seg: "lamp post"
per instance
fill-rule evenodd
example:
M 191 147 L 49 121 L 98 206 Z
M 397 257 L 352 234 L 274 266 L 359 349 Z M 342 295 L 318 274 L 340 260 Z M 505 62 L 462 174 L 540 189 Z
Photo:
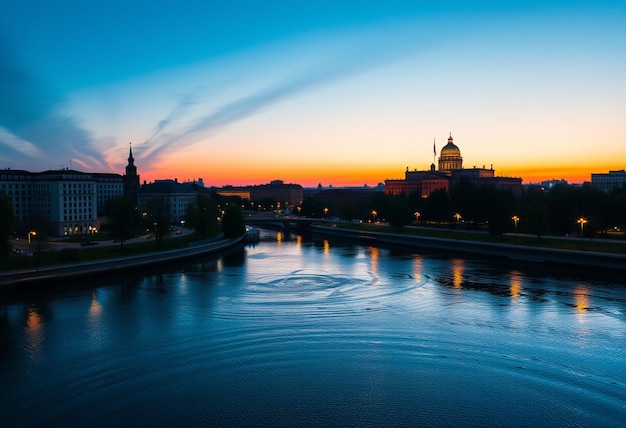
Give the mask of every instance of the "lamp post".
M 459 214 L 461 213 L 455 213 L 453 217 L 456 219 L 456 226 L 455 231 L 456 229 L 455 235 L 456 233 L 456 239 L 459 239 L 459 225 L 460 219 L 463 217 Z
M 373 210 L 372 209 L 371 214 L 373 218 L 373 221 L 376 222 L 377 212 L 378 211 Z
M 419 226 L 419 218 L 421 214 L 420 212 L 416 211 L 414 214 L 416 218 L 416 226 Z
M 580 224 L 581 232 L 580 230 L 581 242 L 581 249 L 583 246 L 584 228 L 584 224 L 588 222 L 588 220 L 582 217 L 577 220 L 578 221 L 576 222 Z
M 37 234 L 37 232 L 35 231 L 29 231 L 28 234 L 28 248 L 30 253 L 31 245 L 31 236 L 36 236 Z
M 521 219 L 516 215 L 512 216 L 512 218 L 514 222 L 514 230 L 515 236 L 517 233 L 517 227 L 518 221 Z

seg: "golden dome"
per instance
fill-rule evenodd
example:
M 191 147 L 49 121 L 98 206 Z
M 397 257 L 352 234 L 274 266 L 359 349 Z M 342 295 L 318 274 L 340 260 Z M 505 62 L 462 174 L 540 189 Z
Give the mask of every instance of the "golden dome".
M 460 149 L 453 143 L 453 139 L 450 133 L 450 137 L 448 139 L 448 143 L 441 149 L 440 156 L 453 157 L 459 157 L 461 156 Z
M 442 148 L 440 152 L 439 163 L 439 171 L 448 172 L 457 169 L 462 169 L 462 159 L 460 149 L 453 143 L 453 139 L 450 133 L 450 137 L 448 139 L 448 143 Z

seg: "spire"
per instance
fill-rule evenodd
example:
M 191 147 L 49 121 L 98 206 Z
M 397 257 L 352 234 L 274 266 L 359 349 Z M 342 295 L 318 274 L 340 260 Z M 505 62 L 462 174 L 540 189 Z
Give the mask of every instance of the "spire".
M 129 156 L 128 161 L 130 165 L 132 165 L 134 161 L 134 159 L 132 153 L 132 142 L 129 142 L 129 147 L 130 145 L 129 152 Z
M 450 135 L 448 139 L 448 143 L 452 143 L 453 141 L 453 139 L 450 131 Z

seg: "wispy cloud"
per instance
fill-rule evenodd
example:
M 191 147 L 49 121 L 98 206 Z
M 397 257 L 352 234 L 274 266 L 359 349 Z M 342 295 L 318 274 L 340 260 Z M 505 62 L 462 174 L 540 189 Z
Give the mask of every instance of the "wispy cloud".
M 217 132 L 227 126 L 257 114 L 266 109 L 307 92 L 390 62 L 406 54 L 399 45 L 389 43 L 384 46 L 350 46 L 350 49 L 338 49 L 316 60 L 307 59 L 306 66 L 298 67 L 288 73 L 283 70 L 276 70 L 275 74 L 287 75 L 276 82 L 267 83 L 261 88 L 213 108 L 210 113 L 197 115 L 193 120 L 184 121 L 186 115 L 192 113 L 191 107 L 201 103 L 201 97 L 196 94 L 183 97 L 167 116 L 159 121 L 151 137 L 143 143 L 142 161 L 152 162 L 164 157 L 170 152 L 196 144 L 200 140 Z
M 27 168 L 49 168 L 63 160 L 89 158 L 91 167 L 102 167 L 101 154 L 95 145 L 89 132 L 82 128 L 76 120 L 63 111 L 63 100 L 56 95 L 33 74 L 23 68 L 6 42 L 0 39 L 0 98 L 0 140 L 4 143 L 0 148 L 0 153 L 4 158 L 11 159 Z
M 9 131 L 3 127 L 0 127 L 0 143 L 5 145 L 17 152 L 27 156 L 36 157 L 41 157 L 42 153 L 35 145 L 16 136 Z

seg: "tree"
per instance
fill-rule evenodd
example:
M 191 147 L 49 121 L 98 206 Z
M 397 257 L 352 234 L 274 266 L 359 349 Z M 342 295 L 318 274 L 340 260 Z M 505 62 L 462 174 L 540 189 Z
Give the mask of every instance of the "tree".
M 246 231 L 245 224 L 242 211 L 238 205 L 229 204 L 226 208 L 223 215 L 222 220 L 222 230 L 224 237 L 230 239 L 239 237 L 244 235 Z
M 541 240 L 541 236 L 548 232 L 547 231 L 549 222 L 549 211 L 541 193 L 537 192 L 533 199 L 529 203 L 527 207 L 527 213 L 525 217 L 528 218 L 528 224 L 531 231 L 537 235 L 538 240 Z
M 169 232 L 172 221 L 170 200 L 165 197 L 153 197 L 146 201 L 146 215 L 144 220 L 146 228 L 153 231 L 157 247 L 160 247 L 164 235 Z
M 193 229 L 201 239 L 217 234 L 219 229 L 217 218 L 219 213 L 217 205 L 214 200 L 207 195 L 202 194 L 198 194 L 195 203 L 188 206 L 185 217 L 187 226 Z
M 501 200 L 494 205 L 491 214 L 489 218 L 488 230 L 491 235 L 502 236 L 502 235 L 506 229 L 510 219 L 510 213 L 507 208 L 504 202 Z
M 0 195 L 0 218 L 2 219 L 0 222 L 0 256 L 5 256 L 9 254 L 11 250 L 10 238 L 12 233 L 15 222 L 13 211 L 10 201 L 7 195 L 3 191 Z
M 388 197 L 387 210 L 387 219 L 391 227 L 403 228 L 413 220 L 413 213 L 410 208 L 407 198 L 403 195 L 394 195 Z
M 443 221 L 447 221 L 451 218 L 452 212 L 451 204 L 448 192 L 444 189 L 439 189 L 432 192 L 427 199 L 427 203 L 425 207 L 424 218 L 428 220 L 440 222 Z
M 120 248 L 123 248 L 124 241 L 133 237 L 135 228 L 139 225 L 139 216 L 132 199 L 128 197 L 119 197 L 110 200 L 107 209 L 107 213 L 111 226 L 111 232 L 113 239 L 119 240 L 120 244 Z
M 309 197 L 305 198 L 302 204 L 300 214 L 303 216 L 321 218 L 323 215 L 323 211 L 324 207 L 323 202 L 319 199 L 312 196 L 307 196 Z
M 338 212 L 339 216 L 342 220 L 351 221 L 359 216 L 359 212 L 358 207 L 355 203 L 347 202 L 340 205 Z

